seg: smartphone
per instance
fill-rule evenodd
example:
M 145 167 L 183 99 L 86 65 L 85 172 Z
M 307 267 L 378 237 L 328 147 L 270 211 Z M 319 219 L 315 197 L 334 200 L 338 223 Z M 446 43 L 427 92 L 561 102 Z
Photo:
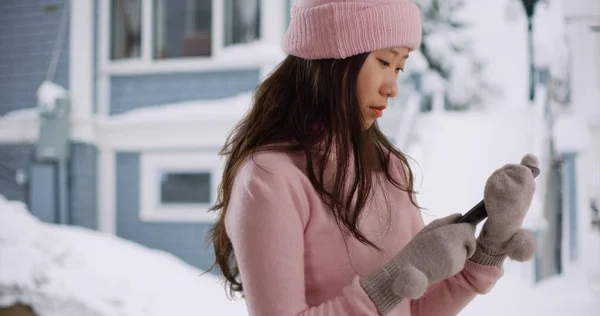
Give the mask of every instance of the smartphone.
M 473 207 L 459 219 L 458 223 L 471 223 L 477 225 L 487 218 L 488 214 L 483 200 L 482 200 Z M 531 170 L 535 179 L 536 179 L 540 172 L 539 168 L 534 167 L 530 166 L 526 166 Z

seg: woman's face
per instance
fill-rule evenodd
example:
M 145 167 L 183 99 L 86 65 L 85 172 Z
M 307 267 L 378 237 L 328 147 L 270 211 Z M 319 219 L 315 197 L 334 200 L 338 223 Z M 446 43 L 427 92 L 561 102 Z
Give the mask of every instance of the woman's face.
M 388 106 L 388 99 L 396 96 L 398 91 L 398 84 L 397 84 L 399 72 L 403 71 L 409 50 L 403 47 L 397 47 L 395 48 L 385 49 L 371 52 L 366 59 L 358 75 L 358 84 L 357 91 L 361 109 L 364 115 L 365 129 L 367 129 L 373 124 L 375 120 L 383 115 L 383 110 Z

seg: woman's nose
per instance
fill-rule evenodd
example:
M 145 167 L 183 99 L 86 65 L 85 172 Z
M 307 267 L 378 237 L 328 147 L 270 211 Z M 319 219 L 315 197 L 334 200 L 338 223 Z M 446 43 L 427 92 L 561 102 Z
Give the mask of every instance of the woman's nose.
M 388 98 L 393 98 L 397 96 L 398 92 L 398 87 L 397 80 L 392 80 L 394 81 L 387 82 L 382 86 L 381 90 L 381 94 L 387 97 Z

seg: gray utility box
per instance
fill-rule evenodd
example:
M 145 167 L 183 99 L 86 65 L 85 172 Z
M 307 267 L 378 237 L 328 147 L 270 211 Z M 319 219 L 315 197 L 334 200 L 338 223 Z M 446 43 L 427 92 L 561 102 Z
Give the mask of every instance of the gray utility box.
M 53 105 L 40 106 L 39 127 L 39 136 L 36 151 L 36 156 L 39 161 L 64 161 L 69 157 L 70 135 L 70 100 L 66 95 L 53 100 Z

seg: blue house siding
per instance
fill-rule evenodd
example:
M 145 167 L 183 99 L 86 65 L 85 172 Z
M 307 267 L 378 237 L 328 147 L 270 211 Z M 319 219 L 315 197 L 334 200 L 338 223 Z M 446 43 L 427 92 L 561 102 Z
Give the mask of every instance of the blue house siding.
M 70 224 L 93 229 L 98 229 L 97 198 L 97 150 L 95 146 L 89 144 L 77 143 L 71 144 L 71 155 L 69 171 L 69 196 Z
M 110 85 L 111 92 L 110 99 L 110 114 L 119 114 L 129 110 L 138 108 L 199 99 L 211 99 L 227 97 L 254 90 L 259 82 L 259 69 L 254 70 L 218 71 L 193 73 L 120 76 L 112 77 Z
M 35 161 L 35 145 L 29 144 L 2 144 L 0 148 L 0 194 L 11 200 L 19 200 L 27 203 L 31 212 L 41 220 L 47 222 L 56 222 L 56 195 L 57 191 L 56 182 L 56 169 L 53 163 L 41 163 Z M 94 146 L 74 143 L 71 147 L 71 159 L 69 171 L 70 192 L 69 215 L 71 224 L 93 229 L 97 229 L 97 216 L 96 181 L 97 177 L 96 160 L 97 154 Z M 17 185 L 15 177 L 15 171 L 21 168 L 27 177 L 27 182 L 23 185 Z
M 30 169 L 30 181 L 28 184 L 29 209 L 32 214 L 43 222 L 52 223 L 57 223 L 59 214 L 57 210 L 58 206 L 56 202 L 56 197 L 58 193 L 58 188 L 56 185 L 56 169 L 54 165 L 50 163 L 33 163 Z
M 0 1 L 0 115 L 15 110 L 37 106 L 36 91 L 45 78 L 58 33 L 62 12 L 63 0 L 21 0 L 19 1 Z M 62 51 L 53 81 L 68 88 L 68 79 L 69 37 L 67 32 L 62 47 Z M 47 10 L 56 6 L 58 10 Z
M 139 197 L 140 185 L 139 181 L 140 175 L 140 153 L 121 152 L 116 154 L 116 230 L 117 236 L 137 242 L 151 248 L 163 250 L 171 253 L 188 263 L 202 270 L 206 270 L 211 266 L 214 255 L 211 247 L 205 248 L 205 237 L 209 228 L 209 224 L 197 223 L 149 223 L 140 221 L 140 202 Z
M 574 263 L 578 258 L 578 239 L 577 241 L 578 231 L 577 200 L 577 189 L 576 166 L 576 162 L 577 154 L 573 153 L 566 153 L 562 155 L 563 160 L 562 171 L 564 178 L 563 194 L 566 199 L 566 208 L 564 211 L 564 215 L 568 220 L 568 229 L 567 236 L 563 236 L 568 240 L 569 248 L 569 259 Z
M 16 171 L 21 168 L 28 177 L 30 174 L 34 147 L 30 144 L 0 144 L 0 194 L 10 200 L 18 200 L 24 202 L 28 202 L 29 189 L 27 185 L 19 186 L 16 181 Z

